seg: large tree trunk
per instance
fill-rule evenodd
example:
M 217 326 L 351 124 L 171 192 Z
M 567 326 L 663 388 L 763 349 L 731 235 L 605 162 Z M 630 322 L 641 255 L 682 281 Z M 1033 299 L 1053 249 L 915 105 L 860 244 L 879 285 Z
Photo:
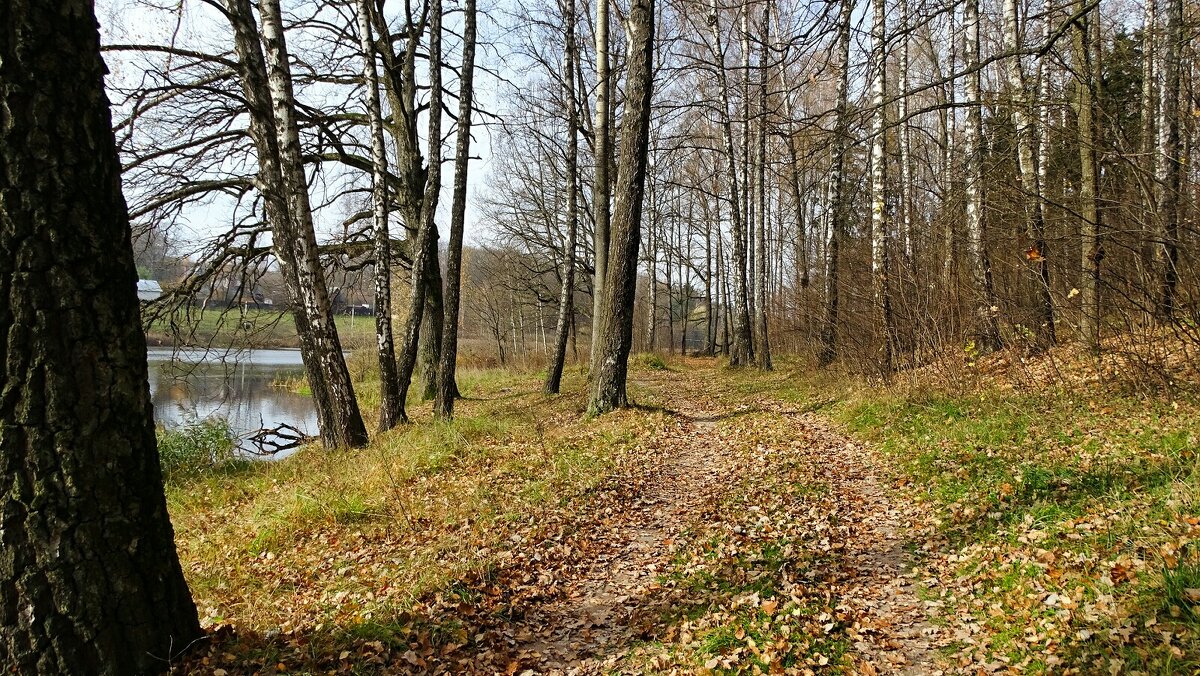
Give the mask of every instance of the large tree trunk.
M 595 40 L 597 76 L 596 107 L 594 115 L 594 152 L 595 164 L 592 195 L 594 256 L 592 336 L 591 343 L 591 361 L 593 368 L 597 358 L 597 332 L 605 288 L 610 250 L 610 168 L 612 159 L 611 132 L 612 118 L 610 89 L 609 42 L 609 0 L 598 0 L 596 4 L 596 31 Z
M 599 324 L 597 357 L 593 365 L 593 389 L 588 409 L 590 414 L 596 415 L 627 405 L 626 378 L 632 338 L 634 302 L 636 290 L 641 213 L 644 194 L 653 79 L 651 64 L 654 44 L 654 0 L 632 0 L 626 23 L 627 29 L 628 61 L 625 94 L 626 106 L 621 129 L 621 158 L 617 169 L 616 202 L 612 227 L 612 254 L 609 261 Z
M 836 359 L 838 354 L 839 276 L 839 257 L 840 241 L 845 228 L 845 209 L 843 203 L 844 172 L 849 144 L 849 64 L 852 0 L 842 0 L 836 48 L 840 73 L 837 87 L 836 116 L 832 152 L 833 156 L 827 182 L 827 203 L 826 207 L 827 231 L 824 264 L 825 302 L 820 351 L 817 361 L 822 365 L 828 365 Z
M 476 0 L 466 0 L 464 10 L 464 47 L 460 77 L 460 86 L 454 181 L 451 212 L 451 225 L 447 256 L 446 294 L 444 300 L 444 324 L 441 337 L 442 342 L 439 358 L 434 409 L 435 415 L 449 419 L 453 413 L 454 400 L 459 395 L 456 383 L 456 368 L 461 289 L 461 267 L 464 232 L 473 94 L 473 81 L 477 25 Z
M 54 3 L 6 0 L 0 7 L 0 111 L 0 336 L 0 472 L 0 662 L 6 672 L 25 674 L 134 674 L 160 671 L 203 634 L 177 556 L 163 490 L 148 383 L 145 339 L 140 325 L 131 234 L 103 78 L 97 27 L 90 1 L 68 0 Z
M 436 213 L 441 184 L 441 118 L 442 100 L 441 56 L 442 0 L 429 0 L 429 35 L 428 54 L 430 89 L 429 116 L 427 137 L 429 145 L 429 165 L 423 172 L 425 176 L 425 193 L 421 201 L 420 223 L 413 246 L 413 261 L 410 282 L 411 291 L 408 316 L 406 320 L 402 337 L 398 375 L 402 421 L 408 420 L 405 408 L 407 395 L 417 363 L 422 323 L 425 316 L 429 290 L 430 266 L 437 266 L 436 233 Z
M 358 406 L 333 317 L 323 269 L 318 258 L 316 238 L 301 151 L 290 67 L 281 14 L 278 0 L 263 0 L 260 4 L 263 42 L 267 69 L 267 80 L 276 127 L 281 173 L 292 223 L 292 231 L 283 234 L 285 240 L 290 240 L 302 305 L 312 337 L 315 354 L 324 376 L 327 401 L 321 404 L 330 410 L 333 430 L 321 432 L 336 448 L 366 445 L 368 437 Z
M 979 6 L 978 0 L 967 0 L 964 4 L 964 25 L 966 36 L 966 59 L 967 81 L 965 90 L 967 113 L 964 135 L 966 222 L 968 255 L 973 291 L 972 308 L 974 316 L 977 345 L 982 351 L 993 351 L 1001 347 L 998 323 L 998 308 L 993 282 L 990 261 L 986 247 L 983 213 L 982 136 L 982 104 L 980 83 Z
M 889 266 L 889 238 L 887 218 L 886 171 L 886 119 L 885 104 L 886 82 L 886 12 L 884 0 L 872 0 L 873 11 L 872 30 L 872 68 L 874 75 L 872 90 L 872 106 L 871 195 L 872 204 L 871 221 L 871 241 L 874 300 L 879 329 L 882 334 L 882 345 L 881 366 L 886 373 L 893 370 L 895 331 L 892 311 Z
M 389 430 L 399 422 L 400 403 L 396 377 L 397 373 L 391 314 L 391 252 L 388 216 L 387 162 L 379 92 L 379 82 L 371 24 L 371 0 L 359 0 L 357 22 L 362 53 L 366 104 L 372 144 L 372 197 L 375 259 L 374 268 L 376 339 L 381 384 L 379 430 Z
M 566 0 L 565 23 L 565 64 L 563 77 L 566 90 L 565 98 L 568 106 L 567 143 L 566 153 L 568 192 L 566 220 L 567 237 L 562 284 L 558 306 L 556 330 L 553 352 L 544 387 L 546 393 L 557 394 L 560 390 L 561 380 L 565 362 L 568 336 L 574 311 L 573 306 L 578 219 L 578 142 L 579 120 L 575 86 L 576 42 L 575 30 L 576 16 L 575 0 Z
M 1096 89 L 1099 84 L 1098 54 L 1093 54 L 1092 32 L 1100 27 L 1092 25 L 1098 14 L 1094 17 L 1083 15 L 1077 19 L 1074 29 L 1075 67 L 1078 74 L 1077 87 L 1077 118 L 1080 165 L 1080 183 L 1079 196 L 1081 251 L 1080 295 L 1081 309 L 1079 327 L 1080 339 L 1090 351 L 1097 352 L 1100 347 L 1100 301 L 1099 297 L 1100 265 L 1102 257 L 1100 234 L 1101 227 L 1098 194 L 1099 180 L 1096 145 L 1097 140 L 1096 101 Z M 1082 11 L 1085 0 L 1079 0 L 1077 11 Z
M 725 164 L 728 175 L 732 228 L 731 235 L 733 252 L 731 252 L 734 302 L 732 344 L 729 348 L 730 365 L 737 366 L 748 364 L 753 360 L 753 344 L 747 285 L 746 234 L 743 218 L 742 195 L 739 189 L 737 161 L 733 140 L 733 131 L 730 116 L 729 88 L 724 63 L 724 51 L 721 38 L 717 2 L 713 0 L 709 20 L 713 36 L 714 65 L 717 71 L 721 110 L 720 119 L 725 156 Z
M 1158 97 L 1158 135 L 1155 159 L 1156 205 L 1154 256 L 1153 260 L 1158 289 L 1156 301 L 1156 313 L 1160 318 L 1171 319 L 1176 311 L 1176 296 L 1180 210 L 1179 201 L 1182 155 L 1180 145 L 1179 113 L 1180 77 L 1180 55 L 1183 38 L 1182 25 L 1183 15 L 1182 0 L 1165 0 L 1164 26 L 1158 51 L 1161 59 L 1157 75 Z

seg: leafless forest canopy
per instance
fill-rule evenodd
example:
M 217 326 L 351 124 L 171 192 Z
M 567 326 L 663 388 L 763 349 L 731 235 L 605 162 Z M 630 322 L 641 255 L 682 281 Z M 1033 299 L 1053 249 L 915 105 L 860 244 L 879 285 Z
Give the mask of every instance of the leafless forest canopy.
M 1196 5 L 1182 0 L 791 2 L 787 0 L 615 2 L 449 2 L 192 0 L 176 3 L 112 0 L 102 4 L 111 99 L 140 260 L 171 291 L 153 309 L 187 318 L 267 285 L 295 317 L 310 368 L 333 403 L 349 388 L 328 313 L 347 298 L 376 309 L 381 364 L 393 364 L 393 419 L 403 419 L 403 395 L 415 377 L 428 397 L 454 392 L 454 367 L 437 369 L 463 339 L 466 352 L 490 361 L 584 362 L 654 350 L 727 355 L 731 362 L 770 369 L 772 353 L 787 352 L 880 374 L 1009 347 L 1030 353 L 1073 340 L 1093 352 L 1161 339 L 1194 346 L 1198 333 Z M 327 443 L 359 443 L 357 411 L 329 404 Z

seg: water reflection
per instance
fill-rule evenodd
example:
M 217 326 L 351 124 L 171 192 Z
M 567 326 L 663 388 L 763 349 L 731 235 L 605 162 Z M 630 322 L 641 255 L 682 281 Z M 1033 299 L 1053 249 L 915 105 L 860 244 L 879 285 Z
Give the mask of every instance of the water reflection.
M 304 376 L 299 350 L 245 350 L 234 352 L 194 349 L 150 348 L 148 355 L 150 385 L 157 424 L 169 427 L 190 423 L 213 416 L 226 418 L 235 434 L 241 435 L 252 431 L 285 423 L 313 436 L 318 432 L 316 414 L 311 397 L 271 386 L 279 379 Z

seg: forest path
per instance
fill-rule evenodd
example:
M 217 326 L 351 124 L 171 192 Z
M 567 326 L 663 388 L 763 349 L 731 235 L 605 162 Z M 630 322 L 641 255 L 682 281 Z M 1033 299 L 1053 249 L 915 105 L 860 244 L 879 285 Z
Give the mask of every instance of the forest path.
M 559 593 L 543 595 L 547 602 L 528 607 L 514 633 L 520 673 L 574 674 L 642 672 L 677 665 L 681 652 L 707 668 L 734 668 L 756 663 L 769 667 L 793 666 L 805 673 L 805 663 L 786 664 L 750 639 L 750 651 L 713 650 L 715 632 L 700 619 L 694 629 L 684 617 L 720 613 L 728 605 L 761 604 L 754 618 L 774 614 L 779 602 L 798 601 L 807 594 L 822 596 L 829 607 L 819 617 L 826 634 L 834 624 L 845 631 L 843 664 L 855 673 L 936 673 L 934 646 L 938 629 L 929 625 L 912 576 L 905 529 L 916 521 L 915 507 L 901 502 L 880 479 L 870 450 L 849 440 L 818 417 L 767 401 L 750 403 L 709 395 L 702 379 L 673 372 L 639 373 L 632 385 L 676 420 L 676 432 L 653 440 L 649 455 L 658 461 L 645 469 L 643 487 L 624 514 L 602 514 L 584 536 L 593 539 L 594 558 L 568 579 L 555 579 Z M 764 523 L 773 520 L 786 525 L 765 527 L 765 541 L 795 542 L 822 554 L 804 575 L 792 575 L 783 564 L 772 589 L 778 601 L 761 596 L 763 560 L 748 558 L 743 570 L 728 568 L 715 577 L 756 580 L 729 600 L 699 593 L 688 584 L 689 576 L 723 547 L 746 547 Z M 819 502 L 781 502 L 775 498 L 786 492 L 819 495 Z M 768 485 L 768 475 L 790 475 L 788 487 Z M 818 668 L 828 656 L 814 647 L 811 665 Z M 704 536 L 729 543 L 703 545 Z M 808 515 L 792 514 L 804 507 L 811 510 Z M 792 616 L 803 612 L 794 602 Z M 762 430 L 775 432 L 762 439 Z

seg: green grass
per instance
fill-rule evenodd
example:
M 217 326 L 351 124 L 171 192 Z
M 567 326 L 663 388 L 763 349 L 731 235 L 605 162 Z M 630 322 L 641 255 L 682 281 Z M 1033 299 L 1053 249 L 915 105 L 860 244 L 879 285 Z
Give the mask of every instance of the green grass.
M 896 479 L 935 510 L 945 553 L 956 556 L 948 574 L 961 586 L 959 613 L 999 605 L 1005 613 L 987 619 L 992 651 L 1034 672 L 1056 669 L 1045 661 L 1044 642 L 1032 645 L 1023 640 L 1025 628 L 1043 620 L 1054 627 L 1057 655 L 1071 665 L 1116 658 L 1155 674 L 1200 667 L 1200 633 L 1189 594 L 1200 596 L 1200 558 L 1192 554 L 1190 542 L 1200 536 L 1200 402 L 1188 397 L 1137 396 L 1121 386 L 1047 386 L 1018 389 L 1003 386 L 1002 379 L 955 387 L 929 382 L 890 388 L 800 368 L 787 373 L 787 361 L 778 376 L 733 373 L 736 396 L 765 395 L 823 413 L 879 450 Z M 1049 593 L 1068 594 L 1082 605 L 1063 617 L 1040 602 Z M 1079 632 L 1105 639 L 1079 640 Z M 1173 632 L 1169 643 L 1162 640 L 1161 631 Z
M 212 308 L 208 309 L 188 308 L 188 312 L 156 320 L 146 327 L 148 342 L 152 345 L 202 346 L 270 348 L 294 348 L 300 345 L 290 313 L 267 310 L 235 308 Z M 374 345 L 374 320 L 372 316 L 335 315 L 335 321 L 343 347 L 350 350 Z
M 157 431 L 159 460 L 166 480 L 174 482 L 193 480 L 203 476 L 224 473 L 237 468 L 246 466 L 250 461 L 236 458 L 234 437 L 227 421 L 217 418 L 210 418 L 176 428 L 161 428 Z

